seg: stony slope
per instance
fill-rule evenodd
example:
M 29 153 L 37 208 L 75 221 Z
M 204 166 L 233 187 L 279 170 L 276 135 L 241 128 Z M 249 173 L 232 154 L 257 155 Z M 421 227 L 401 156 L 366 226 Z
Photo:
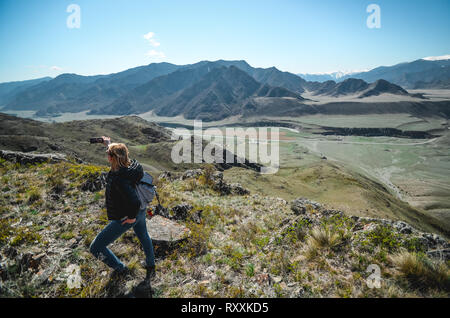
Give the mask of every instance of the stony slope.
M 157 230 L 150 233 L 154 237 L 157 256 L 157 277 L 152 283 L 154 297 L 448 297 L 450 290 L 448 255 L 449 243 L 438 236 L 420 232 L 404 223 L 370 218 L 352 217 L 305 199 L 295 200 L 289 203 L 282 199 L 263 196 L 257 193 L 249 193 L 237 185 L 231 185 L 209 166 L 202 171 L 190 171 L 177 175 L 166 173 L 161 176 L 157 183 L 163 206 L 168 208 L 168 214 L 152 218 L 154 228 L 177 228 L 186 238 L 168 245 Z M 84 165 L 68 162 L 46 163 L 26 165 L 0 160 L 1 179 L 0 232 L 0 294 L 5 297 L 116 297 L 132 296 L 148 297 L 148 290 L 139 285 L 144 276 L 144 270 L 138 263 L 144 256 L 134 235 L 130 231 L 111 246 L 112 250 L 133 270 L 133 276 L 121 282 L 109 278 L 110 270 L 89 254 L 88 245 L 106 223 L 101 175 L 107 167 Z M 368 267 L 372 264 L 379 266 L 381 273 L 381 287 L 370 289 L 367 283 Z

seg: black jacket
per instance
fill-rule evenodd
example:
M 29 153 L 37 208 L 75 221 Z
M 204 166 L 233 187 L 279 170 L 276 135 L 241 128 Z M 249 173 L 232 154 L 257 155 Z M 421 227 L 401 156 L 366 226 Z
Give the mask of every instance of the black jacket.
M 105 195 L 107 214 L 109 220 L 120 220 L 126 217 L 132 219 L 136 217 L 140 208 L 140 202 L 135 189 L 137 183 L 143 176 L 143 168 L 136 160 L 132 160 L 130 166 L 126 168 L 122 167 L 117 171 L 108 171 Z

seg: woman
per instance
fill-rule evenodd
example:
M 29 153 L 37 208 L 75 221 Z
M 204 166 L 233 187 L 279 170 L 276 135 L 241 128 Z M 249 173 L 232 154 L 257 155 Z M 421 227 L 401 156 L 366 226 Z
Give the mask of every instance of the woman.
M 125 276 L 131 272 L 116 256 L 107 246 L 113 242 L 132 227 L 142 245 L 146 256 L 146 262 L 145 267 L 147 271 L 146 280 L 155 277 L 155 264 L 153 247 L 151 239 L 148 234 L 146 226 L 146 209 L 140 209 L 140 202 L 135 189 L 136 183 L 143 177 L 143 167 L 135 160 L 130 160 L 127 147 L 121 143 L 110 143 L 110 138 L 103 136 L 103 144 L 107 146 L 107 154 L 111 169 L 108 173 L 105 194 L 107 213 L 108 218 L 110 222 L 98 235 L 90 245 L 90 251 L 96 258 L 100 258 L 104 263 L 114 269 L 113 276 Z

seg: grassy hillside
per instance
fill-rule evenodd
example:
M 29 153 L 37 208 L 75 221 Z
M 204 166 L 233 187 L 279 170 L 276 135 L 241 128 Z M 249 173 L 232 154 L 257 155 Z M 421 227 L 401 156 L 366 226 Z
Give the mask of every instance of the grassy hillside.
M 240 182 L 250 189 L 268 196 L 277 196 L 289 201 L 298 197 L 304 197 L 322 202 L 330 208 L 343 210 L 350 215 L 365 216 L 405 221 L 421 230 L 438 233 L 446 237 L 450 236 L 447 224 L 419 209 L 414 208 L 393 196 L 386 187 L 360 174 L 349 171 L 343 167 L 325 161 L 308 164 L 300 168 L 281 168 L 277 174 L 265 176 L 251 171 L 244 171 L 234 168 L 225 172 L 225 178 L 231 182 Z
M 0 149 L 19 151 L 36 151 L 41 153 L 50 152 L 59 152 L 91 163 L 108 164 L 105 154 L 105 146 L 97 144 L 89 144 L 89 137 L 109 136 L 113 142 L 123 142 L 132 149 L 138 149 L 144 145 L 151 145 L 156 148 L 159 142 L 166 143 L 159 148 L 170 148 L 170 133 L 164 128 L 135 116 L 131 116 L 111 119 L 98 119 L 57 123 L 45 123 L 28 119 L 24 119 L 0 113 Z M 153 157 L 153 152 L 149 151 L 145 157 L 151 164 L 162 159 L 157 156 Z M 170 162 L 166 166 L 167 160 L 161 160 L 160 168 L 170 168 Z
M 304 213 L 295 214 L 286 200 L 253 191 L 248 195 L 222 195 L 213 189 L 206 173 L 196 178 L 158 181 L 158 188 L 164 205 L 170 209 L 180 203 L 191 204 L 191 213 L 200 212 L 201 222 L 176 221 L 190 229 L 190 236 L 167 255 L 157 257 L 157 278 L 152 282 L 154 297 L 447 297 L 450 291 L 449 264 L 427 256 L 428 236 L 416 231 L 402 233 L 392 224 L 370 219 L 347 216 L 341 212 L 329 210 L 313 202 L 300 205 Z M 90 255 L 88 248 L 94 237 L 107 223 L 104 205 L 104 189 L 97 192 L 82 191 L 82 184 L 108 168 L 104 166 L 82 165 L 66 162 L 23 166 L 0 160 L 1 181 L 0 214 L 1 296 L 6 297 L 107 297 L 122 296 L 144 278 L 145 270 L 138 264 L 145 256 L 131 230 L 110 247 L 132 271 L 134 275 L 127 281 L 116 281 L 109 278 L 110 269 Z M 369 288 L 367 268 L 371 264 L 379 265 L 381 272 L 381 288 Z M 72 288 L 68 283 L 68 276 L 75 267 L 79 268 L 80 286 Z
M 287 200 L 302 196 L 321 201 L 331 207 L 341 209 L 354 215 L 378 217 L 406 221 L 420 229 L 450 237 L 448 218 L 442 217 L 436 219 L 433 215 L 412 207 L 396 198 L 381 184 L 338 163 L 324 160 L 308 151 L 304 146 L 304 140 L 297 144 L 290 142 L 280 144 L 281 169 L 276 175 L 261 175 L 253 171 L 234 168 L 225 172 L 225 177 L 233 182 L 240 182 L 250 189 L 265 195 L 281 197 Z M 132 157 L 138 159 L 148 171 L 158 174 L 164 170 L 181 171 L 188 169 L 199 168 L 200 164 L 174 164 L 170 157 L 174 141 L 170 141 L 170 132 L 164 128 L 135 116 L 107 119 L 85 120 L 51 124 L 0 114 L 0 149 L 43 152 L 62 152 L 73 158 L 77 157 L 87 162 L 98 164 L 107 164 L 104 147 L 100 145 L 90 145 L 87 140 L 93 136 L 108 135 L 114 141 L 127 143 Z M 287 132 L 284 137 L 295 138 L 299 134 Z

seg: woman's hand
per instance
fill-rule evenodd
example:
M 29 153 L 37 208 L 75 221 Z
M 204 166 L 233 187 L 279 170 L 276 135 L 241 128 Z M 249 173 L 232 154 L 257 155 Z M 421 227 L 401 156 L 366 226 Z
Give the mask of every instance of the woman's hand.
M 133 223 L 136 222 L 136 218 L 130 219 L 126 218 L 128 219 L 125 219 L 122 223 L 122 225 L 129 223 Z
M 111 143 L 110 138 L 111 137 L 102 136 L 103 140 L 103 144 L 106 146 L 107 146 Z

